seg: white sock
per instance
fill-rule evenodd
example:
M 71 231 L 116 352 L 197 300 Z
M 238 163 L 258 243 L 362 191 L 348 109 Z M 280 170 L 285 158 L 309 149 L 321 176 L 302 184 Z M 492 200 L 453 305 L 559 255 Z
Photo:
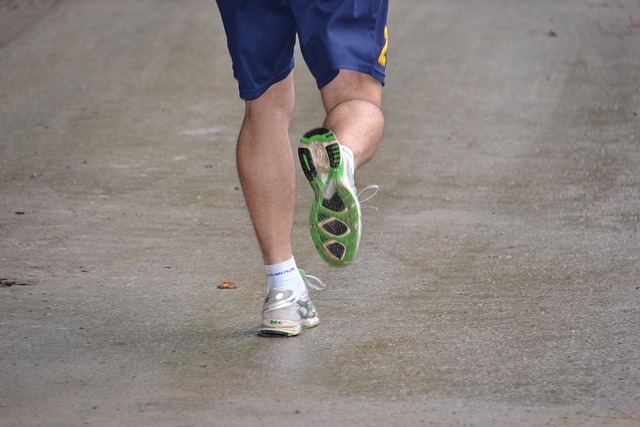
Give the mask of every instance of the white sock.
M 295 296 L 303 296 L 307 294 L 307 290 L 306 285 L 297 267 L 294 256 L 281 263 L 270 265 L 265 265 L 265 269 L 267 278 L 267 292 L 273 288 L 283 290 L 292 290 Z

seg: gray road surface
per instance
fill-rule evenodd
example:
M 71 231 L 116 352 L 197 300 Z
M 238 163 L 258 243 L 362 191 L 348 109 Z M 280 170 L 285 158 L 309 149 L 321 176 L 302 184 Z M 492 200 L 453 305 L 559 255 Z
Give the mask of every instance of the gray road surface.
M 321 326 L 289 340 L 256 337 L 264 288 L 263 269 L 234 168 L 234 142 L 243 111 L 232 76 L 224 36 L 213 0 L 45 0 L 0 2 L 0 22 L 9 22 L 0 51 L 0 426 L 414 426 L 639 426 L 640 418 L 640 4 L 635 0 L 396 0 L 391 3 L 388 83 L 385 91 L 386 135 L 376 158 L 358 173 L 358 185 L 378 183 L 383 189 L 364 211 L 364 235 L 357 263 L 347 269 L 330 269 L 316 255 L 305 227 L 312 193 L 298 170 L 295 252 L 299 265 L 328 284 L 327 290 L 311 294 L 322 318 Z M 320 102 L 308 72 L 301 62 L 295 77 L 299 86 L 291 140 L 321 123 Z M 237 290 L 216 289 L 225 279 L 237 282 Z

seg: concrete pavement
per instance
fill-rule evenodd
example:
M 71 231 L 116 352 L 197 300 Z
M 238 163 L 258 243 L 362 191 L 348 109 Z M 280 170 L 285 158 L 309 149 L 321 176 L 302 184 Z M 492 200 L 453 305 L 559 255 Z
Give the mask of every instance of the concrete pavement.
M 347 269 L 330 269 L 316 255 L 305 227 L 312 194 L 299 170 L 294 241 L 298 264 L 327 283 L 329 289 L 312 294 L 322 325 L 288 341 L 255 336 L 264 288 L 263 269 L 235 172 L 234 141 L 243 114 L 214 1 L 60 0 L 28 3 L 48 8 L 0 44 L 0 406 L 0 426 L 140 425 L 213 426 L 435 425 L 450 426 L 631 426 L 640 425 L 640 217 L 640 6 L 637 1 L 467 0 L 399 0 L 391 3 L 388 83 L 385 91 L 386 135 L 377 157 L 357 174 L 358 185 L 378 183 L 383 189 L 364 211 L 364 233 L 358 261 Z M 291 130 L 292 140 L 321 122 L 320 103 L 310 75 L 299 60 L 296 115 Z M 238 289 L 220 290 L 216 286 L 227 279 L 237 282 Z M 12 9 L 0 9 L 6 20 Z

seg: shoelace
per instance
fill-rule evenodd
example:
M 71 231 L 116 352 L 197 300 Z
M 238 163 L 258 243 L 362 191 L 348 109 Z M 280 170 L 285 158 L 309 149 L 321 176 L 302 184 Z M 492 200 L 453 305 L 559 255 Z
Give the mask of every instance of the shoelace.
M 306 274 L 303 277 L 303 278 L 307 286 L 319 291 L 323 290 L 327 287 L 326 286 L 318 277 Z
M 361 205 L 361 206 L 366 202 L 370 200 L 378 194 L 380 188 L 378 185 L 374 184 L 366 187 L 365 187 L 359 191 L 358 190 L 357 196 Z M 367 192 L 371 192 L 373 194 L 367 195 L 369 196 L 363 198 L 362 194 Z M 373 206 L 363 205 L 369 208 L 373 209 L 377 211 L 378 209 L 377 207 Z

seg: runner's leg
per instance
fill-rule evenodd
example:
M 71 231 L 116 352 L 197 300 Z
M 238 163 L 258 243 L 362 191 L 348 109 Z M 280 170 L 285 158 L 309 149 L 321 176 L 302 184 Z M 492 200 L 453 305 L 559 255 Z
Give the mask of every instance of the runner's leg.
M 287 78 L 273 85 L 261 96 L 254 100 L 247 100 L 245 116 L 238 140 L 237 149 L 237 167 L 244 194 L 265 264 L 276 264 L 292 257 L 291 235 L 292 231 L 295 199 L 295 167 L 288 132 L 295 102 L 293 78 L 291 73 Z

